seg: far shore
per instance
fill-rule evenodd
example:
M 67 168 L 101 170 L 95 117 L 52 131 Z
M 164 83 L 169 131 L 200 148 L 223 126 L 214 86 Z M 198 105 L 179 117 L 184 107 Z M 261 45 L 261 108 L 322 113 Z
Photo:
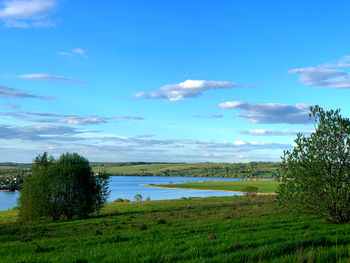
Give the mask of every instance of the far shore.
M 243 194 L 247 192 L 240 191 L 226 190 L 208 189 L 189 188 L 171 187 L 162 186 L 158 185 L 146 184 L 141 184 L 141 186 L 147 186 L 160 188 L 169 189 L 182 189 L 193 190 L 208 191 L 212 191 L 229 192 L 241 193 Z M 258 192 L 255 194 L 260 195 L 277 195 L 277 193 L 273 192 L 267 192 L 269 193 L 263 192 Z

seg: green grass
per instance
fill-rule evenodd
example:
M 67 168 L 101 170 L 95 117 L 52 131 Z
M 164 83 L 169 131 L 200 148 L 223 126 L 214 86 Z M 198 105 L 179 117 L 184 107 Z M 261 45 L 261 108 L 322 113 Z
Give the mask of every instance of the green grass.
M 106 205 L 101 214 L 90 219 L 56 223 L 29 225 L 20 225 L 14 222 L 16 211 L 0 211 L 0 262 L 7 262 L 350 262 L 350 224 L 334 225 L 310 215 L 285 214 L 277 207 L 275 196 L 239 197 L 231 197 L 191 198 L 187 199 L 145 202 L 115 203 Z M 145 230 L 140 230 L 140 225 L 144 225 Z
M 108 173 L 115 174 L 122 174 L 129 175 L 127 174 L 146 173 L 152 173 L 165 168 L 169 169 L 175 168 L 179 166 L 188 166 L 188 164 L 182 163 L 176 163 L 172 164 L 151 164 L 137 165 L 123 166 L 107 167 L 106 170 Z
M 248 186 L 257 187 L 258 192 L 265 193 L 269 193 L 276 192 L 278 185 L 278 181 L 268 180 L 259 180 L 257 181 L 228 181 L 222 182 L 224 181 L 204 182 L 195 183 L 173 184 L 166 184 L 154 185 L 157 186 L 171 188 L 197 189 L 202 190 L 220 190 L 239 191 L 243 191 Z

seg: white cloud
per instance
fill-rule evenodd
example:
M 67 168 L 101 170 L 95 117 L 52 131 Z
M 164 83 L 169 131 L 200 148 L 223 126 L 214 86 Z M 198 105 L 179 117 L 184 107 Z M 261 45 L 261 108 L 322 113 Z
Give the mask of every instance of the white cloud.
M 22 79 L 42 80 L 49 81 L 53 80 L 56 81 L 72 82 L 77 83 L 83 83 L 85 82 L 79 79 L 68 77 L 56 75 L 41 73 L 37 73 L 35 74 L 25 74 L 18 76 Z
M 6 27 L 28 28 L 31 27 L 54 26 L 54 23 L 50 21 L 46 21 L 45 19 L 48 15 L 54 11 L 57 5 L 57 1 L 53 0 L 7 0 L 2 2 L 0 9 L 0 17 L 4 22 Z
M 305 104 L 296 104 L 295 106 L 291 105 L 276 103 L 252 104 L 242 101 L 227 101 L 229 102 L 220 103 L 219 107 L 223 109 L 231 109 L 236 108 L 240 110 L 243 114 L 239 114 L 235 116 L 246 118 L 248 122 L 255 123 L 270 123 L 268 124 L 277 123 L 304 124 L 309 123 L 308 115 L 309 109 L 311 105 Z
M 199 97 L 202 93 L 204 91 L 216 89 L 222 89 L 235 88 L 240 86 L 235 83 L 224 81 L 216 81 L 194 80 L 190 80 L 190 79 L 183 82 L 177 84 L 167 85 L 164 86 L 159 89 L 155 90 L 151 92 L 140 92 L 135 94 L 136 98 L 142 97 L 152 99 L 166 99 L 172 101 L 177 101 L 182 100 L 186 98 L 190 98 Z
M 238 107 L 241 105 L 243 105 L 247 103 L 243 101 L 226 101 L 228 102 L 220 103 L 219 106 L 220 108 L 225 109 L 230 109 Z
M 296 69 L 289 70 L 289 73 L 299 75 L 299 80 L 302 84 L 310 86 L 315 86 L 331 88 L 338 89 L 350 89 L 350 73 L 343 70 L 339 70 L 338 68 L 345 68 L 350 67 L 350 56 L 344 56 L 339 62 L 335 63 L 326 63 L 322 65 L 318 65 L 317 67 L 308 67 Z
M 59 55 L 72 57 L 74 55 L 79 55 L 85 58 L 89 58 L 88 57 L 86 54 L 85 50 L 84 50 L 80 48 L 76 48 L 74 49 L 70 52 L 63 51 L 57 52 Z
M 253 129 L 255 130 L 242 131 L 241 134 L 255 135 L 260 136 L 294 136 L 298 133 L 303 133 L 301 134 L 308 135 L 315 131 L 313 130 L 278 130 L 260 129 Z

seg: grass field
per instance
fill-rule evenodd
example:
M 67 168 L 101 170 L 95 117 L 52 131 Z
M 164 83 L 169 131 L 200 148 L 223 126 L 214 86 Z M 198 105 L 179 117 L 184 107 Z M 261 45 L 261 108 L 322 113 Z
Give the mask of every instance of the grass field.
M 196 189 L 201 190 L 214 190 L 237 191 L 243 191 L 248 186 L 257 187 L 259 193 L 272 193 L 276 192 L 278 185 L 278 181 L 268 180 L 259 180 L 257 181 L 229 181 L 224 182 L 220 181 L 208 182 L 190 183 L 178 184 L 167 184 L 153 185 L 156 186 L 170 188 Z
M 148 164 L 138 165 L 122 166 L 108 167 L 107 166 L 106 171 L 111 174 L 122 174 L 129 175 L 127 174 L 146 173 L 153 173 L 165 168 L 168 169 L 176 169 L 180 166 L 185 167 L 189 166 L 188 164 L 184 163 L 174 163 L 172 164 Z
M 0 211 L 0 262 L 7 262 L 350 262 L 350 224 L 339 225 L 329 224 L 322 220 L 310 215 L 284 214 L 277 206 L 275 196 L 239 197 L 228 197 L 195 198 L 161 201 L 120 203 L 107 204 L 101 214 L 90 219 L 66 222 L 32 225 L 20 225 L 14 222 L 16 211 Z

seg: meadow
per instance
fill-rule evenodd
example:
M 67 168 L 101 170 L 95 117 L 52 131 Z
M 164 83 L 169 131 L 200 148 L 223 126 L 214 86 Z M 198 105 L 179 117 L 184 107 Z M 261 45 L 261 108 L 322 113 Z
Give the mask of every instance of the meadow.
M 276 196 L 260 196 L 252 197 L 236 196 L 234 197 L 187 198 L 172 200 L 141 202 L 117 202 L 106 204 L 100 214 L 85 220 L 75 220 L 67 222 L 27 224 L 16 223 L 16 210 L 4 211 L 0 212 L 0 262 L 350 262 L 350 224 L 339 225 L 330 224 L 312 215 L 284 213 L 277 204 Z
M 194 189 L 203 190 L 209 190 L 232 191 L 236 191 L 241 192 L 245 190 L 248 186 L 255 187 L 259 193 L 276 193 L 278 186 L 278 182 L 271 180 L 255 180 L 253 181 L 220 181 L 206 182 L 208 181 L 202 182 L 191 183 L 175 184 L 170 184 L 150 185 L 150 186 L 170 188 Z

